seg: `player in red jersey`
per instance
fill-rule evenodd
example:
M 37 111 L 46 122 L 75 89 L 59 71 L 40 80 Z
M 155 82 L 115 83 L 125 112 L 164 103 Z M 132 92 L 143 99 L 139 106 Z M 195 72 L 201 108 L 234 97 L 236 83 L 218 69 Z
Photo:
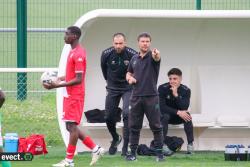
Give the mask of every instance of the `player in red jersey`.
M 86 62 L 86 52 L 84 48 L 79 44 L 79 39 L 81 35 L 81 31 L 77 26 L 72 26 L 67 28 L 64 39 L 66 44 L 70 44 L 72 49 L 69 54 L 67 60 L 66 71 L 66 75 L 62 77 L 58 77 L 57 81 L 50 84 L 44 82 L 43 86 L 47 89 L 57 88 L 62 87 L 66 88 L 64 95 L 63 108 L 63 119 L 66 123 L 66 127 L 70 134 L 68 148 L 67 146 L 66 158 L 57 164 L 52 165 L 55 167 L 73 167 L 74 165 L 73 159 L 76 148 L 77 140 L 80 139 L 86 146 L 92 150 L 92 160 L 90 165 L 94 165 L 97 161 L 104 153 L 104 149 L 94 143 L 90 137 L 85 135 L 83 131 L 80 130 L 78 126 L 81 120 L 83 111 L 85 90 L 85 84 Z

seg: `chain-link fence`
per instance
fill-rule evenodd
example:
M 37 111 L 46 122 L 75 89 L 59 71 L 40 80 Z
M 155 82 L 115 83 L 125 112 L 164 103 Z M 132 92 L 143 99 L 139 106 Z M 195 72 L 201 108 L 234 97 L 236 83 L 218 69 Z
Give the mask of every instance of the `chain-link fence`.
M 43 71 L 36 71 L 36 70 L 28 72 L 19 72 L 12 69 L 10 69 L 10 71 L 3 70 L 2 72 L 0 68 L 0 79 L 5 84 L 2 84 L 7 86 L 3 87 L 5 88 L 1 87 L 4 91 L 7 96 L 11 98 L 16 97 L 20 100 L 24 100 L 27 96 L 28 99 L 38 99 L 42 96 L 46 95 L 48 93 L 54 93 L 55 95 L 55 90 L 49 90 L 49 91 L 43 88 L 41 84 L 40 79 L 42 72 Z M 3 81 L 9 81 L 10 82 L 6 83 Z M 48 70 L 50 70 L 51 69 L 46 69 Z
M 201 5 L 202 10 L 249 10 L 250 8 L 250 1 L 248 0 L 201 0 Z
M 126 1 L 120 0 L 70 0 L 72 1 L 64 0 L 27 0 L 27 6 L 28 28 L 64 28 L 72 24 L 81 16 L 88 11 L 100 8 L 119 9 L 165 9 L 170 10 L 174 9 L 181 10 L 195 10 L 197 0 L 141 0 L 130 0 Z M 63 37 L 63 32 L 45 32 L 41 32 L 28 31 L 27 42 L 27 66 L 36 68 L 39 67 L 57 67 L 61 51 L 64 44 Z M 14 68 L 17 66 L 16 49 L 17 38 L 15 29 L 16 27 L 16 0 L 0 0 L 0 20 L 1 18 L 0 27 L 0 38 L 2 39 L 0 42 L 0 67 L 10 67 Z M 250 0 L 201 0 L 201 9 L 230 9 L 235 10 L 246 9 L 250 9 Z M 9 83 L 14 81 L 6 80 L 4 82 L 0 82 L 1 88 L 9 90 Z M 13 30 L 11 31 L 7 31 L 8 28 Z
M 4 90 L 3 90 L 6 96 L 6 101 L 1 110 L 3 119 L 2 120 L 2 128 L 3 134 L 9 132 L 16 132 L 20 136 L 27 136 L 33 133 L 40 133 L 46 135 L 46 140 L 49 145 L 62 144 L 62 140 L 60 134 L 57 121 L 56 104 L 55 90 L 48 91 L 42 87 L 40 79 L 42 71 L 37 71 L 36 69 L 30 72 L 18 72 L 14 69 L 10 69 L 7 73 L 5 69 L 3 73 L 0 68 L 0 78 L 1 82 L 8 81 L 7 85 Z M 19 91 L 17 90 L 19 87 Z

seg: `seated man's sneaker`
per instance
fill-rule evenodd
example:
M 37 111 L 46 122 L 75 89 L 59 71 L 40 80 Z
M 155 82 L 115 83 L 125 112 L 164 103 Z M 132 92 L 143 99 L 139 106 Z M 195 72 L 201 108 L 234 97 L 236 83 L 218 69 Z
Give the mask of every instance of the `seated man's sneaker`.
M 193 143 L 191 143 L 187 145 L 187 154 L 193 154 L 194 152 L 194 150 Z
M 162 153 L 166 156 L 170 156 L 174 154 L 174 151 L 170 150 L 168 146 L 165 144 L 164 144 L 162 149 Z
M 98 147 L 97 151 L 93 152 L 92 153 L 92 160 L 90 164 L 91 167 L 93 165 L 104 155 L 105 151 L 102 147 Z
M 74 162 L 73 161 L 71 162 L 68 161 L 64 159 L 65 160 L 63 160 L 60 162 L 56 164 L 51 165 L 54 167 L 74 167 Z
M 122 139 L 122 138 L 119 134 L 119 136 L 118 140 L 113 140 L 111 143 L 109 150 L 109 154 L 112 155 L 116 154 L 118 145 L 121 143 Z

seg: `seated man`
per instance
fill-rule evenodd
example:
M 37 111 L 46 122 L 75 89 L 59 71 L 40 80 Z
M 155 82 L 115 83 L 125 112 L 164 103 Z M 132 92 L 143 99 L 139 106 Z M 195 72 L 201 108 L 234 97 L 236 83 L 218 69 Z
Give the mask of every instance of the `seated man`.
M 160 101 L 160 108 L 162 116 L 163 133 L 164 139 L 167 134 L 168 130 L 168 124 L 180 124 L 184 123 L 184 128 L 187 138 L 188 143 L 187 148 L 187 154 L 191 154 L 193 150 L 193 139 L 194 141 L 193 133 L 193 129 L 192 118 L 189 112 L 187 111 L 190 103 L 190 98 L 191 92 L 189 88 L 181 83 L 182 79 L 182 73 L 180 69 L 176 68 L 172 68 L 168 73 L 168 76 L 169 82 L 164 84 L 160 85 L 158 89 Z

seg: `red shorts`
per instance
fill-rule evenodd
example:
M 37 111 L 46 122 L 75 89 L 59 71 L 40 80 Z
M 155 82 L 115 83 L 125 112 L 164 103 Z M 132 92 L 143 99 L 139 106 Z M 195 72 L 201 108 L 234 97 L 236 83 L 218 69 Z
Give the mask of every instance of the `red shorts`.
M 78 126 L 79 125 L 81 120 L 84 106 L 84 101 L 82 100 L 77 99 L 67 98 L 64 97 L 63 106 L 63 120 L 66 122 L 76 122 Z

